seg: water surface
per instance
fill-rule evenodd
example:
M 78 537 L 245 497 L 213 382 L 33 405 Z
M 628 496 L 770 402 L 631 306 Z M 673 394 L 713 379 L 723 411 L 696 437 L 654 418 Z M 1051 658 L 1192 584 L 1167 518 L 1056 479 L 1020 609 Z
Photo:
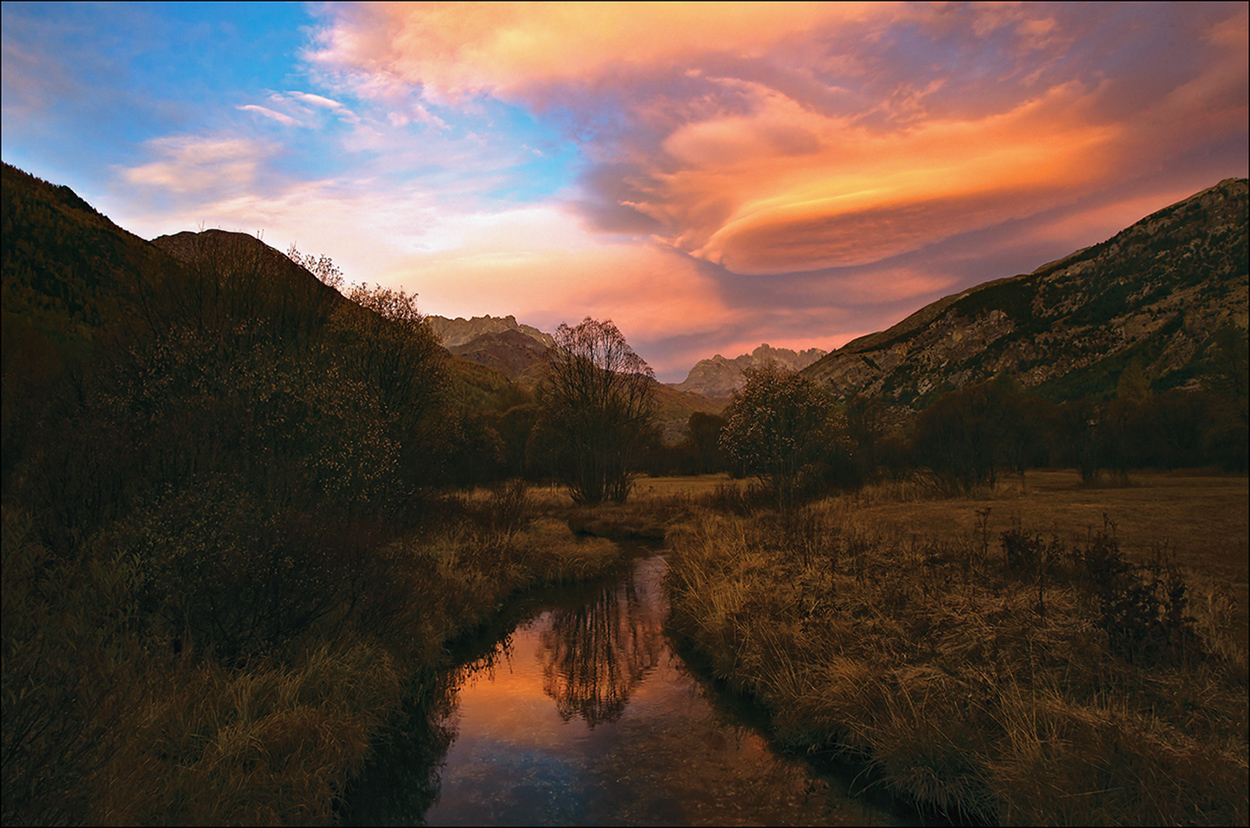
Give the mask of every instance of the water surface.
M 351 821 L 443 825 L 686 824 L 690 825 L 899 824 L 888 811 L 847 795 L 845 781 L 820 772 L 802 760 L 780 754 L 732 701 L 701 680 L 672 649 L 662 626 L 668 608 L 660 585 L 666 562 L 661 554 L 639 560 L 626 575 L 536 612 L 470 662 L 448 674 L 444 692 L 428 711 L 413 711 L 411 739 L 371 773 L 354 798 Z

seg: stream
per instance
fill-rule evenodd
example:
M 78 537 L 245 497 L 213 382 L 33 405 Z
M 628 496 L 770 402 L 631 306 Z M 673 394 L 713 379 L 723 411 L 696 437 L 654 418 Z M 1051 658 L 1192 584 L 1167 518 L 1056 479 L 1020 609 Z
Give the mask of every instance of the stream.
M 465 644 L 457 667 L 423 681 L 424 692 L 409 704 L 398 737 L 382 748 L 348 796 L 342 817 L 345 824 L 514 825 L 681 825 L 904 824 L 887 805 L 847 794 L 852 780 L 778 751 L 764 735 L 759 712 L 704 680 L 675 652 L 664 628 L 667 605 L 661 583 L 666 566 L 664 553 L 635 558 L 629 570 L 612 580 L 545 593 L 515 611 L 510 621 Z

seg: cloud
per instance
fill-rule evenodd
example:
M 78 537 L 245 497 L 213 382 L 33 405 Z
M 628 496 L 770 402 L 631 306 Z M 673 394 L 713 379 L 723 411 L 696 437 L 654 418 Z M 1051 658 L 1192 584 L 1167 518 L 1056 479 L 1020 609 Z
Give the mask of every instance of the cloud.
M 289 116 L 258 105 L 242 105 L 235 108 L 244 111 L 253 111 L 263 116 L 277 121 L 288 126 L 303 126 L 301 122 Z
M 736 273 L 774 276 L 882 261 L 966 233 L 1077 202 L 1217 135 L 1245 134 L 1245 9 L 1201 6 L 1192 14 L 1175 9 L 1121 9 L 980 5 L 966 7 L 875 4 L 646 4 L 543 4 L 496 7 L 334 6 L 309 60 L 359 89 L 414 90 L 430 103 L 470 107 L 487 96 L 519 103 L 560 123 L 592 159 L 567 202 L 581 211 L 589 228 L 646 236 Z
M 122 170 L 122 177 L 129 183 L 178 193 L 235 191 L 248 187 L 256 181 L 261 165 L 277 152 L 276 145 L 266 142 L 227 136 L 170 136 L 147 141 L 147 147 L 159 160 Z
M 231 90 L 218 101 L 228 120 L 201 134 L 203 119 L 161 124 L 165 138 L 128 142 L 116 171 L 133 206 L 126 224 L 149 236 L 206 225 L 266 233 L 267 242 L 333 256 L 350 276 L 416 290 L 426 311 L 452 315 L 509 314 L 546 329 L 590 315 L 614 318 L 642 355 L 668 375 L 717 350 L 730 357 L 759 345 L 826 348 L 891 324 L 931 300 L 989 278 L 1012 275 L 1104 238 L 1142 215 L 1229 175 L 1247 174 L 1247 15 L 1245 5 L 823 4 L 734 4 L 332 5 L 312 8 L 320 23 L 299 67 L 269 77 L 270 89 Z M 52 108 L 65 80 L 42 69 L 35 36 L 12 39 L 5 19 L 5 114 Z
M 235 106 L 238 110 L 254 112 L 288 126 L 319 127 L 323 119 L 316 114 L 316 110 L 323 110 L 332 114 L 344 123 L 355 125 L 362 123 L 361 117 L 341 103 L 317 94 L 295 91 L 288 91 L 283 93 L 274 92 L 269 94 L 268 99 L 272 106 L 285 111 L 278 111 L 273 108 L 252 104 Z
M 639 243 L 627 238 L 608 239 L 584 229 L 576 216 L 553 206 L 537 206 L 500 212 L 441 217 L 409 242 L 410 250 L 380 277 L 417 286 L 427 311 L 448 315 L 513 314 L 524 321 L 551 329 L 561 322 L 576 323 L 585 315 L 613 319 L 636 347 L 679 328 L 692 332 L 707 331 L 741 318 L 741 314 L 725 305 L 714 282 L 690 258 L 661 245 Z
M 843 116 L 830 117 L 807 112 L 795 102 L 770 92 L 751 115 L 689 124 L 671 134 L 664 148 L 682 163 L 676 172 L 656 175 L 655 200 L 640 209 L 681 232 L 671 243 L 740 273 L 773 274 L 878 261 L 964 231 L 1003 220 L 1017 209 L 1043 210 L 1108 167 L 1108 150 L 1118 131 L 1114 125 L 1091 125 L 1064 113 L 1081 110 L 1082 90 L 1074 86 L 1056 88 L 1005 113 L 973 121 L 934 119 L 902 131 L 876 131 Z
M 685 70 L 692 52 L 723 52 L 745 57 L 758 55 L 777 44 L 829 26 L 905 16 L 911 13 L 893 4 L 861 3 L 817 4 L 799 3 L 721 4 L 713 8 L 692 4 L 423 4 L 346 4 L 330 8 L 331 22 L 321 33 L 319 47 L 309 51 L 308 58 L 320 65 L 373 77 L 379 86 L 388 81 L 421 85 L 429 99 L 443 101 L 484 93 L 508 96 L 548 84 L 590 84 L 621 73 Z
M 330 111 L 346 123 L 357 124 L 361 122 L 361 118 L 354 112 L 340 102 L 316 94 L 297 91 L 289 91 L 285 94 L 293 99 Z

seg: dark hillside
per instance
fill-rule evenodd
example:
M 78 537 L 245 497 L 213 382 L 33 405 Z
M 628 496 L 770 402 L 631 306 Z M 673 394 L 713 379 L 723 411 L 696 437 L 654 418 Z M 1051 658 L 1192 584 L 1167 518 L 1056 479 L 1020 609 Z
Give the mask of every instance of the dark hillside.
M 176 269 L 171 259 L 156 247 L 112 223 L 65 186 L 55 186 L 4 163 L 3 168 L 3 229 L 0 240 L 4 264 L 4 305 L 7 319 L 27 318 L 33 309 L 38 320 L 33 324 L 58 337 L 71 332 L 80 336 L 113 320 L 126 303 L 141 303 L 145 290 L 149 292 L 165 272 Z
M 50 405 L 63 402 L 81 386 L 82 370 L 104 340 L 133 339 L 154 329 L 154 295 L 162 283 L 182 277 L 179 263 L 155 246 L 116 226 L 65 186 L 55 186 L 4 163 L 2 171 L 0 248 L 3 264 L 2 334 L 3 338 L 3 479 L 6 492 L 13 472 L 27 450 L 31 429 L 48 414 Z
M 1089 396 L 1105 399 L 1114 392 L 1121 370 L 1133 359 L 1141 362 L 1151 388 L 1162 391 L 1198 380 L 1199 363 L 1215 332 L 1230 324 L 1245 330 L 1248 321 L 1247 180 L 1231 179 L 1146 217 L 1108 240 L 1041 267 L 1031 273 L 987 283 L 929 305 L 888 330 L 855 340 L 805 370 L 841 398 L 867 393 L 913 409 L 923 408 L 941 392 L 962 389 L 1005 373 L 1054 402 Z

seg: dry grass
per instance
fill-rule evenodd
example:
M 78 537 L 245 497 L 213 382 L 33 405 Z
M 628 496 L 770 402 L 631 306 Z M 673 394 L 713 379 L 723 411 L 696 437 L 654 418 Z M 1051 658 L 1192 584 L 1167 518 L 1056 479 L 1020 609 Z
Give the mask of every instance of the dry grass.
M 487 621 L 513 593 L 543 584 L 597 577 L 620 562 L 624 551 L 610 540 L 575 536 L 566 522 L 535 516 L 532 503 L 519 492 L 498 491 L 445 505 L 453 517 L 436 529 L 404 538 L 371 552 L 388 561 L 386 582 L 371 583 L 346 623 L 316 625 L 264 658 L 245 664 L 226 663 L 193 646 L 174 657 L 168 640 L 144 633 L 134 614 L 137 576 L 123 561 L 92 567 L 73 584 L 68 574 L 43 578 L 49 556 L 30 536 L 28 520 L 4 510 L 5 715 L 5 824 L 84 822 L 90 824 L 327 824 L 334 820 L 334 804 L 399 709 L 411 677 L 436 670 L 446 641 Z
M 1206 584 L 1215 600 L 1231 605 L 1227 625 L 1243 649 L 1250 645 L 1250 479 L 1243 476 L 1133 472 L 1128 486 L 1084 487 L 1076 470 L 1030 471 L 1022 478 L 1007 478 L 992 492 L 955 499 L 938 496 L 913 483 L 890 483 L 867 487 L 863 492 L 847 497 L 860 527 L 881 534 L 915 535 L 953 541 L 981 541 L 979 514 L 988 509 L 986 531 L 991 542 L 1015 524 L 1070 542 L 1080 541 L 1103 526 L 1104 516 L 1115 524 L 1124 551 L 1142 562 L 1156 549 L 1166 547 L 1175 553 L 1179 563 Z
M 159 692 L 149 694 L 135 732 L 125 735 L 102 775 L 103 786 L 90 821 L 102 824 L 253 824 L 328 823 L 344 780 L 362 766 L 375 736 L 398 705 L 405 682 L 389 656 L 375 645 L 336 646 L 326 645 L 293 659 L 292 663 L 232 672 L 212 662 L 184 663 L 159 681 Z
M 725 473 L 697 476 L 681 476 L 640 478 L 635 482 L 634 496 L 641 498 L 700 497 L 713 493 L 718 486 L 728 485 L 735 486 L 749 486 L 748 480 L 735 480 Z
M 1059 566 L 1041 583 L 1031 575 L 1005 572 L 996 530 L 985 545 L 973 540 L 977 510 L 1027 502 L 1041 485 L 1026 497 L 1001 491 L 983 500 L 894 500 L 880 491 L 831 500 L 789 516 L 728 517 L 705 512 L 673 532 L 669 582 L 675 624 L 708 656 L 715 674 L 771 707 L 777 734 L 797 746 L 856 753 L 877 769 L 882 783 L 899 795 L 958 818 L 1015 824 L 1245 824 L 1247 817 L 1247 705 L 1245 649 L 1237 646 L 1206 581 L 1191 585 L 1197 637 L 1149 665 L 1121 657 L 1100 622 L 1099 605 L 1072 565 Z M 1165 481 L 1139 488 L 1156 496 L 1221 499 L 1225 484 L 1194 485 L 1176 489 Z M 1091 492 L 1066 492 L 1059 477 L 1048 477 L 1055 490 L 1038 513 L 1021 512 L 1027 529 L 1031 514 L 1060 515 L 1062 505 Z M 942 507 L 967 518 L 946 517 L 937 533 L 924 531 Z M 883 534 L 877 529 L 893 520 L 909 521 Z M 1133 494 L 1114 489 L 1112 499 Z

